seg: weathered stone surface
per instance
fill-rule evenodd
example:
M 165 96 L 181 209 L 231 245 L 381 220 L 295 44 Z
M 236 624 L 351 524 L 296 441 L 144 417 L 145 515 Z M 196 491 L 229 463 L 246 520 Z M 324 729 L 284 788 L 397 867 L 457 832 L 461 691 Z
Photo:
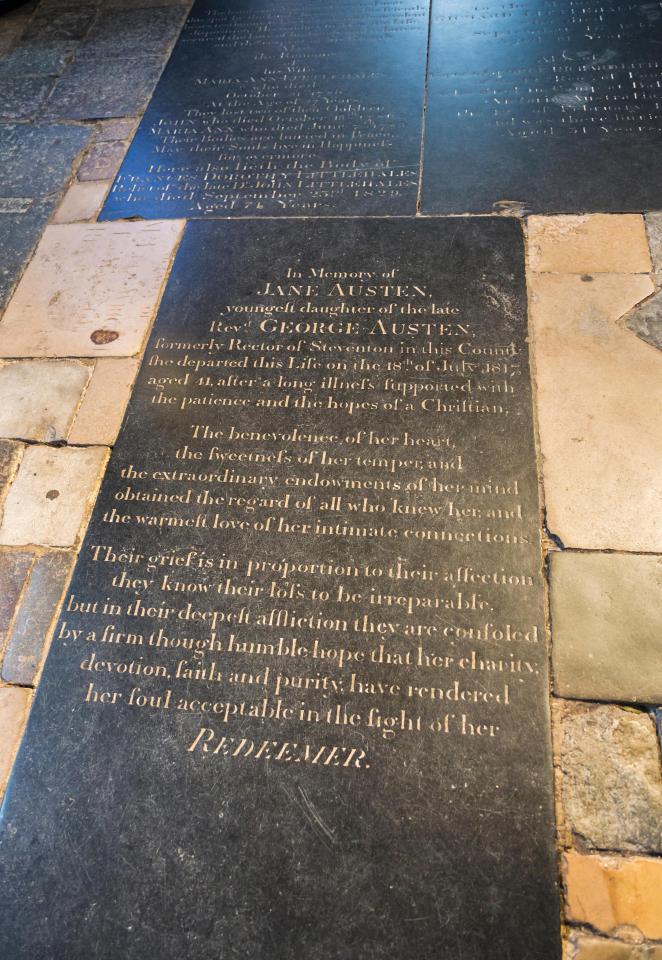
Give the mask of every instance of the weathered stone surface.
M 662 273 L 662 212 L 650 212 L 645 215 L 646 226 L 654 268 L 657 272 Z
M 662 852 L 662 773 L 654 723 L 648 714 L 614 706 L 566 704 L 562 725 L 561 761 L 564 813 L 568 829 L 587 846 L 602 850 L 621 850 L 655 853 Z
M 662 702 L 662 558 L 651 555 L 559 552 L 551 555 L 551 605 L 555 691 L 561 696 L 581 699 L 658 704 Z
M 12 77 L 45 76 L 58 76 L 63 70 L 73 55 L 76 46 L 65 41 L 44 44 L 32 42 L 20 44 L 9 53 L 0 59 L 0 78 Z
M 567 960 L 662 960 L 662 946 L 649 943 L 627 943 L 595 937 L 574 934 L 571 938 Z
M 185 14 L 185 7 L 166 6 L 161 8 L 132 9 L 126 10 L 120 15 L 115 11 L 110 10 L 101 12 L 80 48 L 77 55 L 78 59 L 138 58 L 162 55 L 175 40 L 180 30 Z
M 95 181 L 112 179 L 119 168 L 127 148 L 127 143 L 120 141 L 105 141 L 92 144 L 78 170 L 77 176 L 80 181 Z
M 662 859 L 637 857 L 627 858 L 588 856 L 572 852 L 565 855 L 565 876 L 567 892 L 567 916 L 571 922 L 588 924 L 605 933 L 616 933 L 623 928 L 651 939 L 662 939 Z
M 140 350 L 154 313 L 169 264 L 183 226 L 181 221 L 154 221 L 117 224 L 73 224 L 48 226 L 0 325 L 0 356 L 132 356 Z
M 29 198 L 19 199 L 8 198 L 0 202 L 0 248 L 2 252 L 0 259 L 0 313 L 8 301 L 28 259 L 38 240 L 51 214 L 56 198 L 33 200 Z
M 0 79 L 0 120 L 25 120 L 34 117 L 52 89 L 54 82 L 54 78 L 48 77 L 11 77 Z
M 648 344 L 662 351 L 662 291 L 658 291 L 655 295 L 644 303 L 634 308 L 625 319 L 625 326 Z
M 26 40 L 36 39 L 42 42 L 61 40 L 80 40 L 86 36 L 97 15 L 96 11 L 92 8 L 78 5 L 67 5 L 60 4 L 46 9 L 40 9 L 32 18 L 22 37 Z
M 2 515 L 2 508 L 11 483 L 19 466 L 24 449 L 24 445 L 10 440 L 0 440 L 0 520 Z
M 91 368 L 74 360 L 49 361 L 45 360 L 20 360 L 0 363 L 0 437 L 5 437 L 47 442 L 62 440 L 66 437 L 91 373 Z
M 72 183 L 52 218 L 52 223 L 72 223 L 95 219 L 110 186 L 110 182 L 104 181 L 93 181 L 79 182 Z
M 138 123 L 137 118 L 103 120 L 98 124 L 92 138 L 93 142 L 100 142 L 122 140 L 128 140 L 134 133 Z
M 28 688 L 0 685 L 0 729 L 3 733 L 0 737 L 0 799 L 2 798 L 11 769 L 15 753 L 18 747 L 30 706 L 32 691 Z
M 0 544 L 13 545 L 38 545 L 68 547 L 74 544 L 89 513 L 106 463 L 108 452 L 105 448 L 57 448 L 42 446 L 29 446 L 25 451 L 16 477 L 6 498 L 3 520 L 0 529 Z
M 2 550 L 0 554 L 0 658 L 3 653 L 19 599 L 31 569 L 34 557 L 33 552 L 14 550 Z
M 141 112 L 149 99 L 163 67 L 162 58 L 143 58 L 127 60 L 104 60 L 76 61 L 69 66 L 58 81 L 44 111 L 44 117 L 60 119 L 92 119 L 118 117 Z
M 60 191 L 70 176 L 72 164 L 89 139 L 89 131 L 84 127 L 50 123 L 8 125 L 3 128 L 0 143 L 0 198 L 33 198 Z
M 592 214 L 586 215 L 552 216 L 531 216 L 527 222 L 528 246 L 528 265 L 531 270 L 539 272 L 582 274 L 605 273 L 631 273 L 648 272 L 652 269 L 643 216 L 638 215 L 616 214 Z
M 662 413 L 659 388 L 662 356 L 618 324 L 620 318 L 654 290 L 650 278 L 642 275 L 596 275 L 592 277 L 532 273 L 529 277 L 531 329 L 536 366 L 537 399 L 548 528 L 568 547 L 653 552 L 662 552 L 662 518 L 658 507 L 662 496 L 662 440 L 659 429 Z
M 94 371 L 68 438 L 71 444 L 90 444 L 111 445 L 115 442 L 129 398 L 138 367 L 139 361 L 133 358 L 110 358 L 96 360 Z
M 52 625 L 58 611 L 61 598 L 67 583 L 75 554 L 65 551 L 52 551 L 36 556 L 6 647 L 2 665 L 2 678 L 5 682 L 34 687 L 37 673 L 49 638 Z

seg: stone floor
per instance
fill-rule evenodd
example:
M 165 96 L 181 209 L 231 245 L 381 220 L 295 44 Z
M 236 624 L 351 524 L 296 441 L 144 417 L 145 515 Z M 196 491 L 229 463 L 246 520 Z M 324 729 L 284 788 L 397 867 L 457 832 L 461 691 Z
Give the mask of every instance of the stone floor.
M 549 592 L 560 861 L 563 880 L 567 957 L 576 960 L 662 960 L 662 768 L 660 762 L 662 683 L 662 607 L 658 600 L 662 576 L 662 405 L 659 388 L 662 360 L 662 213 L 531 217 L 526 222 L 531 334 Z M 189 6 L 163 0 L 41 1 L 0 18 L 0 159 L 5 197 L 0 197 L 0 359 L 0 794 L 10 773 L 55 620 L 184 224 L 180 221 L 96 223 L 97 214 Z M 123 10 L 121 31 L 112 8 Z

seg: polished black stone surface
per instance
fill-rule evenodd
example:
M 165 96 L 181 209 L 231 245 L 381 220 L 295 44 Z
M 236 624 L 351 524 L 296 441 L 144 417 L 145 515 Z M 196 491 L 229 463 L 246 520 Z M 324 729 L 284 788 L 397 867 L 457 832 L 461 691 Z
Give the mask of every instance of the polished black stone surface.
M 188 225 L 64 605 L 3 810 L 0 850 L 0 956 L 18 960 L 65 957 L 69 960 L 230 960 L 422 960 L 559 960 L 547 671 L 521 233 L 512 219 L 381 219 L 198 221 Z
M 521 209 L 537 212 L 638 211 L 662 206 L 662 100 L 660 91 L 662 14 L 660 3 L 635 0 L 491 0 L 469 4 L 461 0 L 433 0 L 422 195 L 423 212 L 488 212 L 508 200 Z
M 359 214 L 414 214 L 416 208 L 429 10 L 427 1 L 413 0 L 198 0 L 185 26 L 102 213 L 102 220 L 134 216 L 144 217 Z

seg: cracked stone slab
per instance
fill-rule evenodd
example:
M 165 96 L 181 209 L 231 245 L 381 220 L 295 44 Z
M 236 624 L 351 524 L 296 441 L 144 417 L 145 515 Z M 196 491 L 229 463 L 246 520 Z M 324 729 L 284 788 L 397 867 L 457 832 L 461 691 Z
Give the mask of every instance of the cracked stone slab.
M 20 360 L 7 362 L 0 361 L 0 437 L 16 438 L 49 443 L 65 439 L 92 372 L 89 366 L 74 360 Z
M 17 474 L 6 498 L 3 520 L 0 529 L 0 544 L 15 546 L 32 545 L 67 547 L 74 545 L 88 518 L 108 456 L 108 449 L 100 447 L 77 448 L 69 447 L 30 446 L 26 449 Z
M 531 273 L 528 278 L 530 298 L 530 319 L 535 366 L 536 394 L 548 528 L 568 547 L 598 550 L 609 549 L 638 552 L 662 552 L 662 518 L 658 507 L 662 499 L 662 400 L 659 389 L 662 356 L 619 324 L 619 319 L 654 291 L 650 277 L 643 275 L 608 275 L 580 276 Z
M 551 555 L 551 606 L 554 689 L 559 696 L 576 699 L 659 704 L 662 700 L 662 557 L 636 554 L 558 552 Z
M 183 7 L 166 6 L 144 9 L 126 9 L 121 16 L 111 10 L 101 12 L 80 48 L 77 55 L 78 59 L 136 58 L 161 55 L 173 44 L 180 31 L 186 11 Z
M 34 687 L 37 674 L 63 594 L 76 556 L 72 551 L 51 551 L 36 557 L 8 640 L 2 664 L 2 678 L 5 682 Z
M 72 223 L 95 219 L 111 186 L 111 181 L 89 181 L 81 182 L 77 181 L 71 184 L 61 203 L 52 218 L 52 223 Z
M 662 350 L 662 291 L 658 291 L 655 295 L 644 303 L 634 308 L 625 319 L 625 326 L 642 340 L 659 350 Z
M 585 215 L 550 216 L 532 216 L 527 220 L 528 260 L 530 269 L 536 272 L 582 274 L 605 273 L 646 273 L 651 271 L 651 261 L 643 216 L 628 214 L 591 214 Z
M 575 842 L 597 850 L 621 850 L 630 852 L 659 854 L 662 850 L 662 773 L 654 722 L 647 713 L 610 705 L 576 704 L 564 704 L 560 757 L 563 806 L 566 826 Z
M 0 77 L 0 120 L 24 120 L 33 118 L 46 100 L 55 82 L 53 77 Z
M 133 356 L 140 351 L 152 320 L 172 257 L 183 228 L 183 221 L 146 221 L 140 222 L 50 225 L 46 230 L 0 325 L 0 356 L 15 357 Z
M 113 445 L 117 437 L 139 365 L 138 358 L 103 358 L 96 361 L 94 371 L 73 425 L 69 432 L 68 441 L 73 444 L 90 444 Z
M 13 686 L 0 686 L 0 729 L 2 733 L 0 740 L 0 799 L 4 792 L 7 780 L 11 771 L 14 755 L 18 747 L 28 713 L 31 701 L 32 691 L 28 688 Z
M 572 922 L 587 924 L 604 933 L 615 935 L 624 930 L 631 935 L 638 932 L 641 937 L 660 940 L 662 935 L 662 859 L 638 857 L 609 857 L 593 856 L 570 852 L 564 856 L 567 917 Z
M 58 81 L 44 111 L 44 117 L 58 119 L 104 119 L 140 113 L 147 104 L 163 68 L 163 58 L 143 57 L 127 60 L 112 59 L 104 60 L 76 61 L 69 66 Z
M 52 123 L 5 125 L 0 138 L 0 209 L 2 209 L 2 198 L 36 198 L 61 190 L 70 177 L 72 165 L 89 140 L 90 132 L 85 127 Z

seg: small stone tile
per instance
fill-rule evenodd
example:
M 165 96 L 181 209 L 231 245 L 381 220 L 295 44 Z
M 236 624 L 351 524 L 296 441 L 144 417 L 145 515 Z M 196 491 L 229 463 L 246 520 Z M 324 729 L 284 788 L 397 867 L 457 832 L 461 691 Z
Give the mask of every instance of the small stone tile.
M 606 273 L 645 273 L 651 271 L 651 263 L 643 216 L 623 214 L 591 214 L 575 216 L 531 216 L 527 222 L 529 269 L 538 272 L 581 274 Z
M 129 140 L 133 135 L 139 122 L 137 118 L 122 118 L 102 121 L 98 124 L 92 138 L 93 143 L 118 140 Z
M 75 557 L 74 552 L 54 551 L 36 557 L 7 645 L 2 664 L 2 677 L 5 682 L 34 687 L 36 677 L 54 620 L 57 614 Z
M 10 440 L 0 440 L 0 522 L 2 518 L 2 508 L 11 484 L 20 464 L 24 449 L 24 445 Z
M 54 225 L 47 228 L 0 325 L 0 356 L 132 356 L 140 351 L 155 311 L 171 258 L 183 227 L 183 221 L 142 221 L 118 223 Z
M 33 200 L 29 198 L 6 198 L 4 202 L 0 199 L 0 248 L 2 252 L 0 259 L 0 313 L 8 301 L 21 274 L 50 216 L 56 200 L 52 197 L 44 200 Z M 26 212 L 9 212 L 22 209 Z
M 601 850 L 620 850 L 643 853 L 662 853 L 662 772 L 654 722 L 647 713 L 610 705 L 564 704 L 560 757 L 564 816 L 568 831 L 586 847 Z
M 85 181 L 109 180 L 114 178 L 123 160 L 128 144 L 121 141 L 106 141 L 92 144 L 87 153 L 77 173 L 78 180 Z
M 658 507 L 662 499 L 662 400 L 659 389 L 662 356 L 618 324 L 620 318 L 654 291 L 651 278 L 641 275 L 596 275 L 591 277 L 545 274 L 529 274 L 530 318 L 536 374 L 536 398 L 543 462 L 543 475 L 548 527 L 567 547 L 662 553 L 662 515 Z
M 104 60 L 76 61 L 69 66 L 57 83 L 44 111 L 44 117 L 60 119 L 99 119 L 125 116 L 140 113 L 147 104 L 163 68 L 162 58 L 144 58 L 127 60 Z
M 645 217 L 647 231 L 653 265 L 655 271 L 662 274 L 662 212 L 648 212 Z
M 139 365 L 139 360 L 132 358 L 97 359 L 92 377 L 68 437 L 68 442 L 72 444 L 84 444 L 113 445 L 117 437 Z
M 0 363 L 0 437 L 16 438 L 46 442 L 53 442 L 65 439 L 91 374 L 91 367 L 74 360 L 20 360 Z
M 73 6 L 59 4 L 45 9 L 39 9 L 33 17 L 23 35 L 24 40 L 36 39 L 42 42 L 61 40 L 81 40 L 86 36 L 97 15 L 97 11 L 91 7 Z
M 570 940 L 570 948 L 568 960 L 662 960 L 662 945 L 641 943 L 639 944 L 627 943 L 595 937 L 580 935 L 573 935 Z
M 0 120 L 23 120 L 33 118 L 48 96 L 55 82 L 53 77 L 2 77 L 0 81 Z
M 625 321 L 625 327 L 641 339 L 657 349 L 662 351 L 662 291 L 658 291 L 655 295 L 644 303 L 634 308 L 627 317 Z
M 102 10 L 77 53 L 78 59 L 98 59 L 119 58 L 128 59 L 149 56 L 158 56 L 166 51 L 174 42 L 179 34 L 185 13 L 183 8 L 170 6 L 145 9 L 125 9 L 120 13 L 115 10 Z
M 29 688 L 10 686 L 0 686 L 0 741 L 0 799 L 4 793 L 11 770 L 15 753 L 18 748 L 30 707 L 32 692 Z
M 662 700 L 662 557 L 632 554 L 559 552 L 551 555 L 551 598 L 552 642 L 555 691 L 559 696 L 576 699 L 659 704 Z
M 0 60 L 0 78 L 11 77 L 50 76 L 58 76 L 63 70 L 73 55 L 75 48 L 73 44 L 65 42 L 56 42 L 47 44 L 29 43 L 20 44 Z
M 74 182 L 69 188 L 52 219 L 52 223 L 72 223 L 95 219 L 111 186 L 111 181 L 87 181 L 85 182 Z
M 0 551 L 0 656 L 5 647 L 17 606 L 32 566 L 34 558 L 33 552 L 13 550 Z
M 8 545 L 35 545 L 68 547 L 74 544 L 89 514 L 108 455 L 107 449 L 98 447 L 86 448 L 31 446 L 26 449 L 16 478 L 6 498 L 3 520 L 0 530 L 0 543 Z
M 571 922 L 588 924 L 603 933 L 615 933 L 622 927 L 636 928 L 644 938 L 662 939 L 662 859 L 636 857 L 626 858 L 591 856 L 572 852 L 565 856 L 565 875 L 567 890 L 567 917 Z
M 90 132 L 85 127 L 50 123 L 4 125 L 0 139 L 0 198 L 33 198 L 60 191 L 70 176 L 72 164 L 89 139 Z

